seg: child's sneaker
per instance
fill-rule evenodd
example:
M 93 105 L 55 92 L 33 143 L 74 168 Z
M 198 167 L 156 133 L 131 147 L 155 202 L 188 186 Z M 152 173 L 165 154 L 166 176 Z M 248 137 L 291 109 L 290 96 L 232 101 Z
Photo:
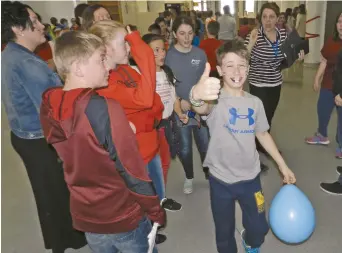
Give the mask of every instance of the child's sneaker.
M 182 209 L 182 205 L 174 200 L 169 198 L 164 198 L 161 203 L 162 203 L 161 205 L 165 210 L 174 212 L 176 211 L 180 211 Z
M 321 135 L 322 134 L 316 133 L 315 134 L 315 135 L 311 137 L 305 138 L 305 142 L 308 144 L 317 145 L 328 145 L 330 142 L 328 138 Z
M 245 230 L 243 230 L 241 231 L 242 243 L 246 253 L 260 253 L 260 248 L 251 248 L 251 246 L 247 245 L 245 241 Z
M 193 191 L 193 179 L 185 179 L 185 181 L 183 191 L 186 194 L 191 194 Z
M 342 148 L 337 148 L 336 151 L 335 157 L 338 159 L 342 159 Z
M 337 195 L 341 196 L 342 194 L 342 186 L 337 180 L 336 182 L 330 183 L 322 183 L 320 184 L 320 188 L 325 192 L 332 195 Z

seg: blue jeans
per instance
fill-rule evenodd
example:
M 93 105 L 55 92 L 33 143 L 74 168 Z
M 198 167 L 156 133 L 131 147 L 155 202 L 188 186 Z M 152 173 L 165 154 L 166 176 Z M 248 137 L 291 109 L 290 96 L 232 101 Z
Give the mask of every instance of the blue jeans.
M 257 248 L 261 246 L 269 229 L 265 213 L 265 208 L 261 185 L 259 176 L 251 180 L 238 182 L 233 184 L 228 184 L 212 176 L 209 177 L 210 189 L 211 205 L 215 226 L 216 239 L 217 249 L 219 253 L 237 253 L 237 247 L 235 237 L 235 201 L 238 201 L 242 210 L 242 218 L 243 226 L 246 230 L 245 235 L 245 242 L 253 248 Z
M 324 88 L 323 87 L 320 91 L 319 98 L 317 104 L 318 121 L 319 125 L 318 127 L 318 131 L 322 136 L 327 137 L 328 137 L 328 130 L 327 132 L 329 122 L 330 120 L 333 109 L 336 107 L 338 114 L 338 123 L 336 137 L 337 144 L 338 142 L 341 149 L 342 147 L 342 107 L 337 107 L 335 103 L 335 96 L 331 90 Z
M 336 136 L 336 140 L 339 145 L 339 148 L 342 149 L 342 106 L 337 106 L 336 109 L 337 109 L 338 121 L 337 132 Z
M 150 221 L 145 217 L 140 222 L 138 227 L 134 230 L 129 232 L 114 234 L 98 234 L 89 232 L 85 233 L 88 244 L 91 249 L 93 253 L 146 253 L 149 247 L 147 235 L 151 232 L 152 228 Z M 159 253 L 155 247 L 152 253 Z
M 175 126 L 177 134 L 178 146 L 178 155 L 181 162 L 183 166 L 185 173 L 187 179 L 191 179 L 194 178 L 193 160 L 192 141 L 192 132 L 193 132 L 196 145 L 200 154 L 202 164 L 205 158 L 207 152 L 209 140 L 209 132 L 207 127 L 202 125 L 200 128 L 194 125 L 186 126 L 181 127 L 176 124 Z
M 155 188 L 157 194 L 160 200 L 164 199 L 165 197 L 165 185 L 164 181 L 163 172 L 161 161 L 159 154 L 158 154 L 148 163 L 147 168 L 149 175 L 149 176 L 151 179 Z

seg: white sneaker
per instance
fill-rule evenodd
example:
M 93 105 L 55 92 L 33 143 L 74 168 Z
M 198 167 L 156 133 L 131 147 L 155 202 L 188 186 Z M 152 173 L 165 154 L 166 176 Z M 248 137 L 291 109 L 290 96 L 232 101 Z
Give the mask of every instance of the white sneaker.
M 193 191 L 193 179 L 185 179 L 183 191 L 186 194 L 191 194 Z

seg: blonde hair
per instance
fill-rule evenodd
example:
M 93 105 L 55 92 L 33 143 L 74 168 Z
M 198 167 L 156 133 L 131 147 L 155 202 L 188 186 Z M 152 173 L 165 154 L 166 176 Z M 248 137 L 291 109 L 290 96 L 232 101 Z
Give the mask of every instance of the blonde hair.
M 119 29 L 125 29 L 125 27 L 123 24 L 116 21 L 110 20 L 102 20 L 104 21 L 99 21 L 95 23 L 89 28 L 88 32 L 93 34 L 101 38 L 105 44 L 107 44 L 114 39 Z
M 100 38 L 92 34 L 80 31 L 72 31 L 68 32 L 64 32 L 61 36 L 57 38 L 54 44 L 54 59 L 57 70 L 62 79 L 65 80 L 71 69 L 71 65 L 77 60 L 86 61 L 92 56 L 94 52 L 100 48 L 104 48 L 102 49 L 105 50 L 103 42 Z

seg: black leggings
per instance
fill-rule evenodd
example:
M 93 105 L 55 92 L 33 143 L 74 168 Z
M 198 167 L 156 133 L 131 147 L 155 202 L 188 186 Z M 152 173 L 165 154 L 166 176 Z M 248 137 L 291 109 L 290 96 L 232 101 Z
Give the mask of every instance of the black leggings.
M 278 105 L 280 99 L 281 89 L 281 85 L 280 85 L 273 87 L 258 87 L 250 84 L 250 93 L 255 96 L 259 98 L 263 103 L 267 119 L 270 126 L 269 132 L 270 132 L 273 118 Z M 262 148 L 259 142 L 257 140 L 257 147 L 258 149 Z
M 70 199 L 68 189 L 64 179 L 62 164 L 57 161 L 58 156 L 54 149 L 48 145 L 44 138 L 38 139 L 23 139 L 18 137 L 11 132 L 11 142 L 14 149 L 21 158 L 25 166 L 31 185 L 35 199 L 36 204 L 44 242 L 46 249 L 52 249 L 52 253 L 62 253 L 68 248 L 78 249 L 86 245 L 84 233 L 77 231 L 73 229 L 69 203 Z

